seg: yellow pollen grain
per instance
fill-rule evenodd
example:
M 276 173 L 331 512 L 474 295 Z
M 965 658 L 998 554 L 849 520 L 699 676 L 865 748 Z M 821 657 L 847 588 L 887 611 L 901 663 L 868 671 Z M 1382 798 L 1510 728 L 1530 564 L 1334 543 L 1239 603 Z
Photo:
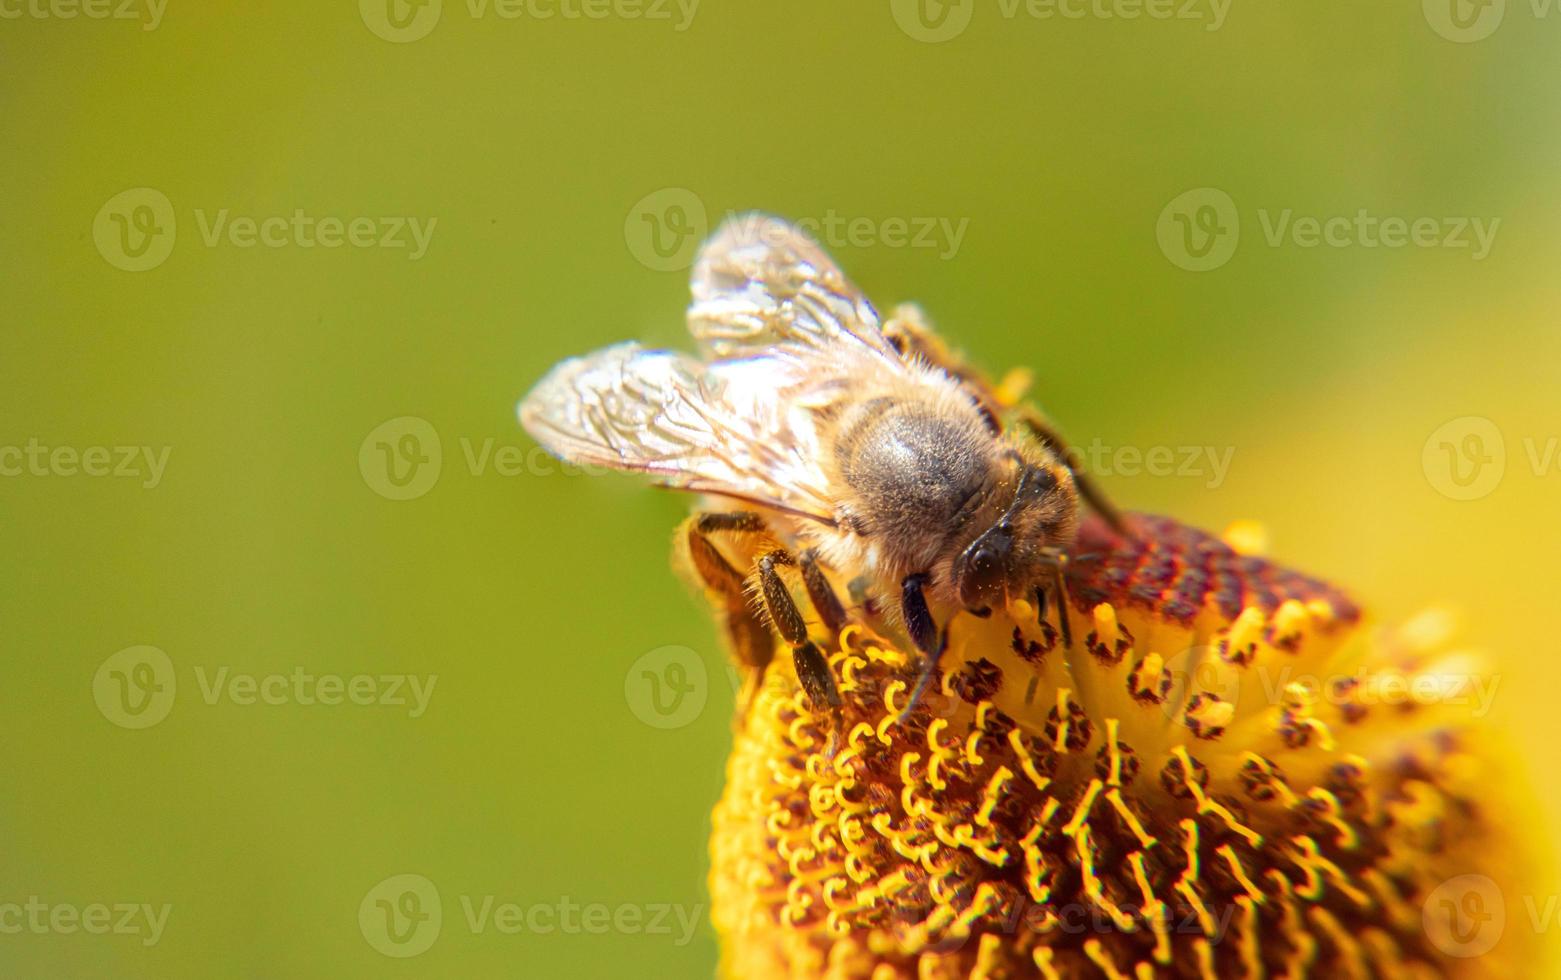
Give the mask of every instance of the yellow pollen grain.
M 1170 964 L 1171 954 L 1167 923 L 1163 914 L 1165 906 L 1155 895 L 1149 883 L 1143 852 L 1139 851 L 1129 855 L 1129 861 L 1143 899 L 1142 913 L 1157 938 L 1153 954 L 1156 962 L 1166 965 Z
M 1342 850 L 1353 850 L 1358 845 L 1359 839 L 1355 828 L 1341 817 L 1341 808 L 1338 800 L 1333 793 L 1322 787 L 1314 787 L 1308 794 L 1308 799 L 1316 800 L 1324 805 L 1324 812 L 1319 816 L 1337 832 L 1336 843 Z
M 1215 925 L 1212 915 L 1191 882 L 1183 879 L 1174 886 L 1174 890 L 1183 896 L 1191 907 L 1198 920 L 1200 929 L 1205 936 L 1215 936 Z
M 1265 977 L 1256 934 L 1257 913 L 1255 907 L 1262 899 L 1254 900 L 1244 896 L 1237 896 L 1235 901 L 1241 913 L 1238 929 L 1237 947 L 1248 977 L 1256 979 Z
M 1047 789 L 1050 784 L 1050 779 L 1041 775 L 1037 769 L 1031 756 L 1024 746 L 1019 730 L 1015 728 L 1008 733 L 1008 741 L 1020 762 L 1022 771 L 1037 789 L 1043 791 Z
M 1106 730 L 1106 745 L 1109 756 L 1108 784 L 1114 787 L 1121 785 L 1121 757 L 1118 738 L 1119 720 L 1115 718 L 1107 718 L 1105 722 Z
M 1127 805 L 1118 788 L 1112 788 L 1106 792 L 1106 799 L 1111 803 L 1121 819 L 1138 840 L 1142 848 L 1147 849 L 1156 844 L 1156 839 L 1147 832 L 1138 818 Z
M 1000 795 L 1005 784 L 1013 778 L 1013 772 L 1006 767 L 1000 767 L 990 780 L 985 788 L 983 802 L 975 818 L 976 823 L 984 828 L 991 825 L 991 814 L 998 803 Z
M 1194 943 L 1195 958 L 1202 980 L 1218 980 L 1217 976 L 1214 971 L 1214 961 L 1212 945 L 1206 938 L 1199 937 Z
M 1043 980 L 1063 980 L 1062 974 L 1058 970 L 1054 964 L 1055 952 L 1051 947 L 1038 947 L 1033 951 L 1032 958 L 1035 965 L 1040 972 Z
M 1297 887 L 1296 892 L 1304 898 L 1315 900 L 1322 896 L 1321 877 L 1326 877 L 1343 894 L 1358 906 L 1364 908 L 1369 907 L 1372 903 L 1370 895 L 1353 885 L 1337 864 L 1321 855 L 1315 840 L 1302 834 L 1289 839 L 1299 852 L 1291 858 L 1307 874 L 1310 893 Z
M 1222 658 L 1229 663 L 1245 663 L 1251 658 L 1262 635 L 1266 619 L 1261 609 L 1255 606 L 1250 606 L 1243 609 L 1231 626 L 1225 640 Z
M 1109 603 L 1098 603 L 1092 611 L 1092 616 L 1095 630 L 1098 641 L 1109 648 L 1113 647 L 1120 638 L 1115 608 Z
M 986 933 L 981 936 L 976 963 L 971 974 L 971 980 L 988 980 L 1005 975 L 1002 966 L 1003 939 L 996 934 Z
M 982 768 L 985 764 L 985 759 L 978 753 L 978 744 L 984 732 L 978 730 L 971 733 L 965 743 L 965 757 L 967 764 L 974 768 Z
M 1253 902 L 1261 905 L 1265 899 L 1263 894 L 1249 878 L 1244 867 L 1230 844 L 1225 844 L 1216 849 L 1216 853 L 1225 859 L 1233 875 L 1241 885 Z
M 1121 972 L 1106 951 L 1102 942 L 1098 939 L 1090 939 L 1084 945 L 1085 953 L 1104 973 L 1108 980 L 1134 980 L 1129 975 Z
M 1088 820 L 1090 811 L 1096 798 L 1103 786 L 1102 781 L 1096 778 L 1091 780 L 1073 816 L 1061 831 L 1064 835 L 1075 836 Z
M 1263 522 L 1251 519 L 1239 519 L 1228 525 L 1221 535 L 1221 540 L 1239 554 L 1244 556 L 1261 557 L 1267 553 L 1269 540 L 1268 529 Z
M 1058 752 L 1066 751 L 1067 737 L 1069 733 L 1070 717 L 1068 710 L 1069 699 L 1071 692 L 1068 688 L 1059 688 L 1057 692 L 1056 706 L 1058 715 L 1058 728 L 1053 748 Z
M 1021 401 L 1032 385 L 1034 376 L 1031 370 L 1022 366 L 1012 368 L 1007 372 L 992 390 L 992 396 L 999 405 L 1005 408 L 1011 408 Z
M 1334 915 L 1321 906 L 1312 906 L 1308 911 L 1308 916 L 1319 931 L 1326 935 L 1338 952 L 1340 961 L 1338 967 L 1341 971 L 1341 975 L 1364 980 L 1371 975 L 1365 966 L 1360 946 Z
M 842 681 L 840 686 L 843 691 L 855 691 L 859 686 L 857 678 L 857 672 L 867 666 L 867 662 L 860 657 L 852 656 L 846 656 L 839 666 L 839 671 Z
M 1136 924 L 1126 912 L 1106 895 L 1103 882 L 1095 872 L 1094 855 L 1089 826 L 1082 826 L 1073 836 L 1085 893 L 1088 898 L 1107 913 L 1118 927 L 1125 932 L 1136 931 Z

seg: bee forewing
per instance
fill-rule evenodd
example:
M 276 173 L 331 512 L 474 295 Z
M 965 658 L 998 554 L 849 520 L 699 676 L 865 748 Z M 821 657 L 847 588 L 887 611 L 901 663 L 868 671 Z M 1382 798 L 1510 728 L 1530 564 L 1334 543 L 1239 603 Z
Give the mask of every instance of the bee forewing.
M 833 520 L 824 476 L 817 463 L 817 437 L 806 409 L 781 394 L 796 383 L 798 366 L 784 358 L 756 357 L 709 366 L 677 352 L 644 349 L 626 342 L 560 363 L 519 403 L 520 422 L 546 449 L 569 461 L 658 475 L 675 488 L 725 495 L 820 520 Z
M 789 344 L 838 357 L 858 352 L 897 361 L 898 354 L 881 333 L 878 316 L 864 295 L 849 281 L 818 244 L 794 226 L 771 216 L 751 214 L 729 218 L 703 247 L 694 265 L 691 282 L 693 301 L 688 312 L 688 328 L 707 354 L 716 359 L 742 356 Z

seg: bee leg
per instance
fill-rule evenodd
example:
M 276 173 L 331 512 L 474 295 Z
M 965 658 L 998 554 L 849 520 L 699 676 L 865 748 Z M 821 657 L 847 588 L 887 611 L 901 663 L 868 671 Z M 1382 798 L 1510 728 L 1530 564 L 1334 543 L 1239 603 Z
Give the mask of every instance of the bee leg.
M 1082 498 L 1114 531 L 1123 536 L 1131 536 L 1132 532 L 1128 528 L 1121 513 L 1094 481 L 1075 461 L 1075 455 L 1066 442 L 1037 410 L 1027 405 L 1019 409 L 1018 422 L 1050 450 L 1055 453 L 1068 469 Z
M 930 578 L 929 574 L 917 573 L 906 578 L 902 584 L 902 613 L 909 637 L 922 655 L 922 667 L 916 686 L 900 716 L 901 722 L 906 718 L 924 695 L 936 674 L 938 662 L 947 644 L 947 627 L 939 634 L 925 598 L 924 589 Z
M 847 621 L 847 614 L 833 588 L 823 573 L 813 549 L 808 549 L 799 556 L 799 564 L 804 584 L 811 603 L 826 628 L 837 637 Z
M 815 710 L 829 709 L 835 723 L 832 727 L 830 754 L 833 754 L 834 733 L 841 727 L 841 698 L 824 655 L 808 637 L 806 623 L 791 594 L 776 569 L 778 565 L 792 564 L 794 559 L 783 550 L 774 550 L 760 557 L 757 562 L 762 594 L 772 622 L 785 641 L 793 646 L 794 664 L 798 679 Z
M 1038 611 L 1037 616 L 1038 622 L 1045 622 L 1048 605 L 1049 591 L 1057 611 L 1060 636 L 1065 647 L 1072 647 L 1072 635 L 1069 619 L 1066 586 L 1064 575 L 1067 557 L 1060 549 L 1043 549 L 1038 558 L 1038 564 L 1050 573 L 1051 581 L 1036 587 L 1035 593 Z
M 773 549 L 756 560 L 761 595 L 772 624 L 785 641 L 793 647 L 794 664 L 800 684 L 817 710 L 828 707 L 839 728 L 842 701 L 825 656 L 808 637 L 806 622 L 776 568 L 797 563 L 784 549 Z M 733 639 L 740 656 L 743 645 L 754 646 L 753 628 L 757 623 L 748 605 L 744 578 L 715 550 L 707 535 L 722 532 L 749 534 L 766 532 L 768 528 L 761 515 L 751 512 L 707 513 L 698 514 L 690 531 L 690 546 L 696 565 L 708 582 L 713 577 L 722 581 L 718 589 L 728 600 L 728 605 L 739 604 L 748 617 L 740 622 L 741 639 Z M 845 621 L 845 612 L 810 552 L 803 557 L 800 568 L 811 600 L 826 626 L 836 634 Z M 765 652 L 762 663 L 756 662 L 755 687 L 772 655 L 769 633 L 759 624 Z M 720 562 L 707 574 L 701 563 L 703 550 Z M 737 613 L 729 609 L 729 622 Z M 833 731 L 830 754 L 833 750 Z
M 762 682 L 764 671 L 773 656 L 773 643 L 768 629 L 759 619 L 747 600 L 744 576 L 733 567 L 714 545 L 704 527 L 706 517 L 724 517 L 728 515 L 701 514 L 689 523 L 687 534 L 687 543 L 692 564 L 702 580 L 724 600 L 727 637 L 735 657 L 747 669 L 743 692 L 740 698 L 741 710 L 745 712 Z
M 755 533 L 769 530 L 762 517 L 757 513 L 749 511 L 738 511 L 734 512 L 702 512 L 695 517 L 695 525 L 701 533 L 706 535 L 724 531 Z

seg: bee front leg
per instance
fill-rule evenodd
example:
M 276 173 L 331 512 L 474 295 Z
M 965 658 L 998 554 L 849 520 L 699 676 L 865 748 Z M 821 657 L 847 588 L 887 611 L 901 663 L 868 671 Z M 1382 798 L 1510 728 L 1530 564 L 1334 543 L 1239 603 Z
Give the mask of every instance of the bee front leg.
M 907 577 L 902 584 L 901 607 L 908 634 L 922 656 L 922 667 L 916 686 L 901 715 L 902 722 L 921 700 L 937 672 L 938 662 L 947 644 L 947 626 L 940 635 L 928 606 L 924 591 L 931 576 L 922 572 Z
M 1050 598 L 1057 611 L 1059 631 L 1064 646 L 1072 648 L 1072 638 L 1064 573 L 1068 556 L 1059 549 L 1047 548 L 1042 550 L 1036 563 L 1050 574 L 1050 581 L 1037 586 L 1035 590 L 1038 622 L 1045 623 Z
M 835 591 L 823 573 L 814 550 L 810 548 L 799 555 L 799 564 L 804 584 L 811 603 L 824 625 L 833 635 L 838 636 L 847 622 L 847 614 Z

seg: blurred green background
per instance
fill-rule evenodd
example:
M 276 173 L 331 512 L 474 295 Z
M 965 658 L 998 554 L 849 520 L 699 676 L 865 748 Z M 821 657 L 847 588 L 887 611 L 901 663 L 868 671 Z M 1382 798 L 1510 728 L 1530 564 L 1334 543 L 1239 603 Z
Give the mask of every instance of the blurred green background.
M 1211 527 L 1262 518 L 1278 558 L 1344 581 L 1389 623 L 1439 601 L 1460 606 L 1469 643 L 1492 650 L 1503 674 L 1494 717 L 1528 747 L 1540 803 L 1561 812 L 1561 788 L 1545 760 L 1556 739 L 1555 562 L 1561 543 L 1560 395 L 1561 135 L 1555 68 L 1561 18 L 1520 2 L 1458 22 L 1437 1 L 1174 4 L 1191 19 L 1007 16 L 1001 0 L 697 5 L 532 6 L 515 20 L 479 0 L 410 7 L 399 0 L 110 6 L 135 18 L 59 16 L 77 7 L 8 0 L 0 32 L 8 174 L 0 189 L 7 291 L 0 348 L 0 500 L 0 640 L 10 672 L 0 694 L 9 752 L 0 804 L 0 902 L 171 907 L 155 943 L 145 915 L 101 936 L 59 924 L 0 935 L 0 974 L 19 977 L 702 976 L 716 961 L 704 886 L 708 814 L 721 786 L 733 689 L 714 630 L 668 565 L 669 535 L 688 502 L 624 479 L 573 475 L 537 455 L 514 421 L 513 403 L 557 359 L 621 339 L 680 344 L 689 250 L 728 211 L 758 208 L 819 222 L 828 247 L 883 308 L 913 298 L 981 364 L 1034 366 L 1040 400 L 1079 445 L 1096 449 L 1117 500 Z M 1335 246 L 1270 235 L 1290 217 L 1435 218 L 1436 242 L 1371 248 L 1352 230 Z M 1501 220 L 1488 254 L 1442 243 L 1459 219 Z M 1178 473 L 1135 472 L 1130 452 L 1177 450 Z M 1229 470 L 1181 472 L 1182 446 L 1226 454 Z M 435 684 L 424 711 L 394 675 Z M 490 915 L 507 903 L 524 913 L 517 933 Z

